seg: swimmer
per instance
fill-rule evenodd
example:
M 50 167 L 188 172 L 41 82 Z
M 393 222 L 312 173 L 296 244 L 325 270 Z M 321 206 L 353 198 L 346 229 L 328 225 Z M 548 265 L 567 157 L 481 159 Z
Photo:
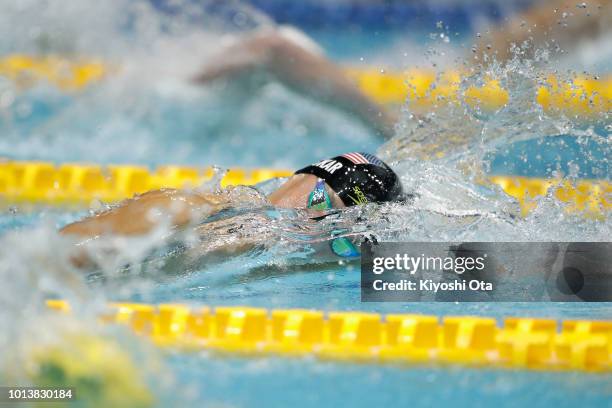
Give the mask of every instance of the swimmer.
M 361 91 L 355 82 L 348 78 L 346 71 L 325 56 L 322 49 L 311 39 L 298 29 L 288 26 L 280 26 L 276 28 L 268 28 L 262 29 L 249 36 L 239 39 L 232 39 L 215 55 L 209 59 L 215 63 L 206 64 L 193 79 L 195 83 L 204 84 L 219 80 L 248 79 L 251 83 L 256 82 L 252 76 L 263 73 L 299 93 L 321 102 L 326 103 L 358 118 L 367 126 L 386 138 L 392 138 L 396 116 L 386 107 L 377 103 Z
M 388 139 L 394 136 L 394 127 L 399 115 L 391 108 L 378 103 L 361 91 L 355 82 L 347 76 L 346 70 L 326 57 L 321 47 L 297 28 L 285 25 L 266 27 L 240 38 L 229 38 L 217 53 L 209 58 L 209 63 L 199 69 L 193 80 L 196 84 L 207 84 L 222 80 L 243 84 L 245 79 L 249 85 L 259 82 L 255 79 L 263 77 L 275 80 L 300 94 L 330 105 L 358 118 L 375 132 Z M 586 8 L 577 8 L 575 0 L 554 0 L 546 3 L 538 2 L 524 12 L 510 18 L 498 27 L 492 27 L 489 34 L 483 35 L 474 50 L 478 63 L 496 60 L 509 60 L 512 56 L 512 44 L 521 45 L 526 39 L 533 43 L 533 50 L 554 43 L 565 49 L 575 48 L 588 39 L 603 38 L 610 28 L 610 0 L 600 0 L 589 2 Z M 485 53 L 489 57 L 484 60 Z
M 237 223 L 225 220 L 208 223 L 202 222 L 225 209 L 236 205 L 236 196 L 240 197 L 241 204 L 250 204 L 254 206 L 271 205 L 278 208 L 308 209 L 314 219 L 322 217 L 331 209 L 338 209 L 370 203 L 380 203 L 404 200 L 407 196 L 403 194 L 402 187 L 398 177 L 388 165 L 372 154 L 355 152 L 345 154 L 310 165 L 297 171 L 278 188 L 265 197 L 252 187 L 241 187 L 250 193 L 232 194 L 238 187 L 230 187 L 219 193 L 202 192 L 195 190 L 166 189 L 149 191 L 122 202 L 113 208 L 68 225 L 61 229 L 60 234 L 76 237 L 82 243 L 104 236 L 132 236 L 145 235 L 164 222 L 173 231 L 185 230 L 191 227 L 199 236 L 204 245 L 208 234 L 216 234 L 221 227 L 225 233 L 231 230 L 230 226 Z M 359 256 L 359 251 L 351 240 L 340 237 L 330 241 L 330 248 L 335 255 L 346 258 Z M 241 241 L 230 248 L 232 252 L 248 249 L 249 245 Z M 86 260 L 80 259 L 74 263 L 81 267 L 87 264 Z

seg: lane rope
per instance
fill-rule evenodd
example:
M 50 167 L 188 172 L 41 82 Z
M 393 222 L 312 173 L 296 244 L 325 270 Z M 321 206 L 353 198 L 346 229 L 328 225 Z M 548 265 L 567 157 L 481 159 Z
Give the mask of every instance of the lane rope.
M 508 92 L 502 88 L 499 81 L 486 77 L 482 86 L 470 86 L 462 91 L 461 86 L 462 72 L 452 71 L 440 74 L 431 71 L 416 69 L 402 71 L 384 71 L 372 69 L 347 68 L 347 74 L 355 80 L 362 91 L 378 102 L 384 104 L 403 104 L 408 100 L 412 101 L 411 108 L 416 111 L 430 109 L 435 106 L 462 100 L 485 111 L 498 109 L 508 102 Z M 93 59 L 70 60 L 59 56 L 37 56 L 17 54 L 0 57 L 0 76 L 6 77 L 22 88 L 30 87 L 39 81 L 48 82 L 66 91 L 77 91 L 101 81 L 119 68 L 110 66 L 99 60 Z M 579 118 L 586 119 L 599 116 L 607 117 L 612 109 L 612 75 L 598 78 L 581 74 L 569 79 L 562 79 L 551 74 L 538 86 L 536 101 L 548 112 L 558 111 Z
M 270 310 L 248 307 L 192 307 L 181 304 L 164 304 L 112 303 L 99 317 L 101 322 L 128 326 L 136 334 L 148 337 L 157 345 L 195 351 L 205 349 L 221 352 L 254 355 L 311 356 L 322 359 L 385 363 L 460 365 L 497 368 L 602 372 L 612 372 L 612 321 L 568 320 L 560 322 L 552 319 L 519 318 L 506 318 L 502 326 L 498 325 L 496 319 L 488 317 L 454 316 L 439 317 L 414 314 L 381 314 L 358 312 L 328 312 L 313 310 L 289 309 Z M 70 313 L 70 304 L 61 300 L 47 300 L 47 306 L 51 309 Z
M 144 166 L 130 165 L 115 165 L 103 166 L 92 164 L 74 164 L 66 163 L 57 165 L 47 162 L 8 161 L 0 163 L 0 197 L 6 204 L 24 204 L 28 203 L 58 206 L 90 206 L 97 202 L 112 203 L 152 189 L 196 187 L 211 179 L 214 173 L 212 168 L 204 168 L 185 166 L 162 166 L 152 170 Z M 499 185 L 509 194 L 519 201 L 524 215 L 536 206 L 535 198 L 548 194 L 549 189 L 554 189 L 554 195 L 561 201 L 568 204 L 566 210 L 570 212 L 584 212 L 590 214 L 604 214 L 612 208 L 612 183 L 604 180 L 579 180 L 572 182 L 568 180 L 544 179 L 513 176 L 490 176 L 491 181 Z M 221 181 L 222 186 L 235 185 L 252 185 L 276 177 L 288 177 L 293 173 L 289 170 L 259 168 L 251 169 L 231 168 Z

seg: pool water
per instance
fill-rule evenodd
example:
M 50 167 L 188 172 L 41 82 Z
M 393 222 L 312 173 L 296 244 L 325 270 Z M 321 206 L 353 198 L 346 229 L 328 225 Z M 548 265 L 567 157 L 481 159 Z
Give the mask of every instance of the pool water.
M 457 368 L 378 366 L 373 365 L 339 364 L 313 361 L 269 359 L 243 360 L 175 355 L 170 357 L 171 363 L 177 367 L 181 384 L 192 389 L 197 399 L 230 406 L 264 406 L 275 407 L 298 406 L 310 407 L 329 406 L 408 406 L 423 407 L 440 406 L 511 407 L 532 405 L 570 407 L 578 405 L 603 407 L 610 406 L 609 376 L 527 372 L 506 372 Z
M 44 84 L 23 91 L 0 81 L 0 101 L 11 101 L 0 108 L 0 155 L 15 159 L 109 163 L 218 165 L 222 166 L 295 168 L 348 151 L 377 151 L 383 142 L 358 122 L 329 107 L 314 103 L 273 82 L 255 90 L 248 97 L 228 84 L 201 89 L 157 70 L 143 71 L 145 65 L 177 59 L 177 48 L 157 44 L 145 64 L 132 63 L 125 55 L 100 50 L 101 54 L 128 64 L 126 70 L 79 93 L 66 93 Z M 611 376 L 579 373 L 549 373 L 418 366 L 414 367 L 322 362 L 309 359 L 229 358 L 200 353 L 158 352 L 171 379 L 160 387 L 160 405 L 253 406 L 450 406 L 612 406 Z M 609 319 L 612 313 L 611 303 L 361 303 L 358 262 L 316 263 L 307 249 L 270 244 L 264 249 L 214 263 L 202 262 L 186 271 L 92 282 L 86 292 L 105 301 L 179 302 L 197 305 L 244 305 L 269 308 L 313 308 L 325 310 L 359 310 L 383 313 L 419 313 L 431 315 L 527 316 L 566 319 Z M 571 126 L 554 133 L 538 134 L 528 140 L 509 131 L 507 144 L 484 149 L 479 158 L 489 173 L 546 177 L 564 175 L 572 177 L 610 179 L 609 123 L 601 120 L 589 125 L 570 121 Z M 511 240 L 606 240 L 612 230 L 609 218 L 599 221 L 567 216 L 545 201 L 537 212 L 524 221 L 508 222 L 504 219 L 467 223 L 451 219 L 435 225 L 427 216 L 427 208 L 389 210 L 402 224 L 400 240 L 492 239 L 505 234 Z M 381 65 L 404 68 L 416 61 L 432 61 L 423 57 L 424 47 L 415 47 L 429 37 L 428 32 L 361 32 L 361 36 L 315 31 L 310 34 L 324 45 L 330 55 L 350 66 Z M 21 264 L 9 264 L 6 270 L 28 268 L 29 231 L 56 229 L 88 213 L 44 208 L 31 212 L 17 207 L 0 215 L 0 230 L 5 235 L 16 231 L 23 234 L 12 251 Z M 467 207 L 475 205 L 468 199 L 477 189 L 454 169 L 455 161 L 416 164 L 399 156 L 397 166 L 404 182 L 428 194 L 427 180 L 433 175 L 443 190 L 453 194 L 448 200 Z M 461 31 L 435 55 L 451 67 L 454 56 L 462 54 L 461 43 L 469 40 L 470 33 Z M 508 197 L 480 201 L 481 208 L 488 209 L 508 204 Z M 507 113 L 502 112 L 483 123 L 490 124 Z M 189 69 L 172 67 L 171 72 L 185 74 Z M 587 130 L 598 137 L 575 137 Z M 125 33 L 110 32 L 121 43 Z M 544 117 L 543 122 L 556 125 L 555 119 Z M 52 265 L 51 254 L 39 249 Z M 159 385 L 152 372 L 151 384 Z M 537 125 L 532 132 L 546 127 Z

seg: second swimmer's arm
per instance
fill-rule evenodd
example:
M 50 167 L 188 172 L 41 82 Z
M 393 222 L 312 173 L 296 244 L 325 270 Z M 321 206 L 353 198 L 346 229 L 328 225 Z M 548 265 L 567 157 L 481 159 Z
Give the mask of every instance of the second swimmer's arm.
M 130 236 L 146 234 L 162 223 L 166 223 L 168 227 L 182 227 L 220 210 L 227 205 L 223 198 L 212 194 L 204 194 L 183 190 L 166 189 L 147 192 L 124 201 L 116 207 L 109 210 L 68 225 L 61 230 L 60 234 L 76 235 L 86 237 L 94 237 L 104 235 L 125 235 Z
M 348 78 L 346 72 L 339 66 L 323 56 L 310 51 L 296 44 L 274 31 L 266 31 L 245 39 L 227 48 L 215 58 L 216 64 L 208 67 L 195 77 L 195 82 L 204 83 L 221 78 L 229 78 L 252 72 L 259 69 L 271 74 L 279 81 L 298 92 L 339 108 L 362 119 L 365 124 L 386 137 L 392 137 L 395 118 L 384 106 L 378 104 L 360 90 L 354 82 Z

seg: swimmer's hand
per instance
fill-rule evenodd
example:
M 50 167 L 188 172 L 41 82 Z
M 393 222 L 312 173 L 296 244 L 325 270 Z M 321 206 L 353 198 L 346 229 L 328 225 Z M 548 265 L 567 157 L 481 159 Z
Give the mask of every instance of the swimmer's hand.
M 122 202 L 116 207 L 68 225 L 61 230 L 61 234 L 92 238 L 107 235 L 118 235 L 131 236 L 147 234 L 156 227 L 164 225 L 171 229 L 182 228 L 196 223 L 200 220 L 217 212 L 228 206 L 229 202 L 225 196 L 216 194 L 174 189 L 162 189 L 144 193 Z

